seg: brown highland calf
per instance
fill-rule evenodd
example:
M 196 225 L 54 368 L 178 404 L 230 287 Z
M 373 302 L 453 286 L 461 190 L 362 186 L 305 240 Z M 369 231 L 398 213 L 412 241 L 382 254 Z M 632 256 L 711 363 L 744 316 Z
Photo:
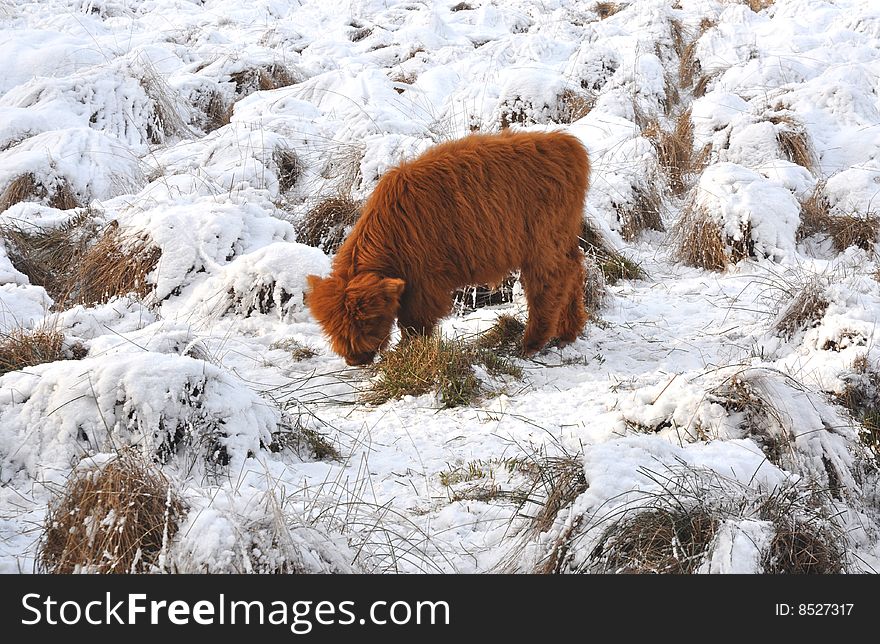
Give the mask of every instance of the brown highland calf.
M 429 334 L 439 320 L 451 311 L 453 289 L 466 285 L 499 283 L 512 270 L 519 269 L 529 309 L 529 318 L 523 338 L 523 354 L 533 355 L 555 336 L 563 343 L 574 341 L 587 319 L 583 301 L 584 264 L 578 243 L 590 167 L 586 150 L 576 138 L 564 133 L 513 133 L 506 130 L 499 134 L 477 134 L 436 146 L 385 174 L 364 206 L 363 213 L 334 258 L 332 274 L 325 278 L 309 275 L 308 306 L 332 342 L 332 348 L 351 365 L 367 364 L 387 345 L 394 318 L 402 329 Z

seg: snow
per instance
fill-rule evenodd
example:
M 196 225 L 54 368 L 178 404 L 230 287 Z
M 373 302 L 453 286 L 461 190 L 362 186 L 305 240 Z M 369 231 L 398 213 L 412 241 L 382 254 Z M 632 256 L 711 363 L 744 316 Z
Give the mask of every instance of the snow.
M 720 521 L 699 573 L 760 573 L 775 527 L 756 508 L 771 495 L 834 489 L 822 498 L 851 571 L 876 572 L 880 565 L 880 494 L 855 422 L 829 396 L 843 394 L 857 358 L 880 361 L 878 262 L 875 253 L 800 236 L 801 204 L 818 186 L 834 214 L 870 219 L 880 210 L 880 15 L 871 0 L 778 0 L 759 14 L 733 0 L 638 0 L 602 20 L 589 0 L 470 0 L 471 9 L 452 11 L 453 2 L 360 1 L 351 3 L 211 0 L 14 0 L 0 5 L 0 196 L 12 180 L 28 172 L 49 191 L 65 182 L 99 225 L 115 222 L 124 237 L 146 237 L 162 251 L 146 298 L 123 294 L 102 304 L 57 309 L 42 286 L 31 284 L 0 231 L 0 337 L 18 328 L 53 327 L 87 357 L 32 366 L 0 377 L 0 572 L 33 570 L 34 534 L 58 488 L 76 468 L 131 445 L 168 476 L 190 510 L 162 566 L 176 572 L 460 572 L 529 571 L 573 525 L 586 521 L 567 565 L 583 565 L 613 519 L 651 506 L 667 483 L 695 485 Z M 585 143 L 593 168 L 585 214 L 613 246 L 642 265 L 648 277 L 611 284 L 604 306 L 576 342 L 518 362 L 524 379 L 492 382 L 492 392 L 470 406 L 441 410 L 431 394 L 369 406 L 358 402 L 370 376 L 336 357 L 303 302 L 307 275 L 329 273 L 331 257 L 297 239 L 296 225 L 316 202 L 338 193 L 364 199 L 388 169 L 441 141 L 499 127 L 503 117 L 521 128 L 566 129 Z M 587 488 L 538 535 L 510 495 L 479 496 L 488 486 L 512 493 L 531 483 L 521 461 L 539 463 L 544 456 L 569 458 L 582 469 Z M 697 207 L 732 240 L 750 233 L 755 256 L 717 273 L 684 265 L 672 253 L 675 225 L 684 207 Z M 672 194 L 646 123 L 673 132 L 676 116 L 690 108 L 695 152 L 709 155 L 684 196 Z M 829 305 L 815 322 L 785 338 L 773 329 L 780 312 L 808 284 L 817 288 Z M 0 212 L 3 226 L 57 227 L 84 210 L 60 211 L 40 195 Z M 340 452 L 340 460 L 267 449 L 279 429 L 297 423 L 323 437 Z M 521 288 L 512 303 L 448 317 L 440 324 L 445 334 L 469 338 L 505 313 L 526 314 Z M 665 228 L 624 241 L 622 215 L 648 193 L 660 197 Z M 675 20 L 707 81 L 704 96 L 680 86 Z M 787 157 L 779 136 L 803 132 L 815 158 L 809 169 Z M 569 123 L 561 97 L 578 96 L 593 108 Z M 472 465 L 483 475 L 447 487 L 440 475 Z M 753 408 L 732 399 L 732 382 L 751 392 Z M 279 161 L 282 152 L 296 155 L 295 177 Z M 293 341 L 315 350 L 315 356 L 294 357 Z M 290 84 L 266 82 L 281 69 Z

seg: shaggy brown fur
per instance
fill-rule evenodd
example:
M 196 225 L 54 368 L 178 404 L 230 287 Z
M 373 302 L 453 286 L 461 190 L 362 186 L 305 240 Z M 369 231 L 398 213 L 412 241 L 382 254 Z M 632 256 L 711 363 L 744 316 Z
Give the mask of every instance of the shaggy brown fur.
M 327 279 L 309 275 L 309 307 L 331 340 L 333 350 L 353 365 L 368 364 L 387 343 L 394 318 L 402 328 L 426 335 L 451 310 L 453 290 L 464 285 L 500 283 L 511 270 L 519 269 L 530 312 L 523 340 L 523 353 L 533 355 L 555 335 L 563 344 L 574 340 L 587 321 L 583 303 L 584 263 L 578 240 L 590 167 L 586 151 L 577 139 L 564 133 L 504 133 L 476 134 L 434 147 L 416 159 L 391 170 L 381 180 L 363 208 L 363 214 L 334 258 L 332 274 Z

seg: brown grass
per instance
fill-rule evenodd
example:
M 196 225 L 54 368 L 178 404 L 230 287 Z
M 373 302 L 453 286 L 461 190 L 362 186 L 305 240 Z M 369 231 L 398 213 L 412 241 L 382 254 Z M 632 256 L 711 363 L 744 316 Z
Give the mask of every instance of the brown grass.
M 690 110 L 686 110 L 679 114 L 675 121 L 675 127 L 671 132 L 662 129 L 656 120 L 650 122 L 642 134 L 651 141 L 657 151 L 658 161 L 665 173 L 673 194 L 679 196 L 683 194 L 690 185 L 690 179 L 701 171 L 705 166 L 708 160 L 708 149 L 695 153 L 694 146 L 693 126 Z
M 319 351 L 310 345 L 307 345 L 292 338 L 285 338 L 285 339 L 274 342 L 269 346 L 269 349 L 276 350 L 282 350 L 288 353 L 293 361 L 301 361 L 308 360 L 319 355 Z
M 277 170 L 277 175 L 280 192 L 284 193 L 293 188 L 302 175 L 305 170 L 305 165 L 301 160 L 294 150 L 284 147 L 278 147 L 273 150 L 272 160 Z
M 290 417 L 285 416 L 276 431 L 272 433 L 272 441 L 267 447 L 272 453 L 278 453 L 287 450 L 291 451 L 302 459 L 334 460 L 338 461 L 342 459 L 338 450 L 330 440 L 314 429 L 303 423 L 302 416 Z
M 370 388 L 362 397 L 363 402 L 376 405 L 408 395 L 416 396 L 435 391 L 445 408 L 467 405 L 478 399 L 483 392 L 483 387 L 474 370 L 474 366 L 480 364 L 491 376 L 508 376 L 518 379 L 523 376 L 522 369 L 510 359 L 520 355 L 524 324 L 512 316 L 502 315 L 494 325 L 468 342 L 435 334 L 430 336 L 412 335 L 404 336 L 393 349 L 382 352 L 379 361 L 370 366 L 373 377 Z
M 830 217 L 830 205 L 824 193 L 824 182 L 819 182 L 809 197 L 800 203 L 800 224 L 796 236 L 799 241 L 817 234 L 828 234 L 828 221 Z
M 792 449 L 790 445 L 791 437 L 787 419 L 773 404 L 761 387 L 759 380 L 754 379 L 743 373 L 736 373 L 710 392 L 710 397 L 729 413 L 741 414 L 740 424 L 745 434 L 756 442 L 765 454 L 768 461 L 779 466 L 787 453 Z
M 276 63 L 252 67 L 230 75 L 231 79 L 235 84 L 236 88 L 235 93 L 240 97 L 246 96 L 256 91 L 265 91 L 277 89 L 295 84 L 301 80 L 296 72 L 284 65 Z
M 49 573 L 116 573 L 149 572 L 162 564 L 161 559 L 176 531 L 186 508 L 163 474 L 133 453 L 126 452 L 101 467 L 84 473 L 76 473 L 68 480 L 63 493 L 49 508 L 38 553 L 39 568 Z
M 595 98 L 588 94 L 570 89 L 566 89 L 558 98 L 559 106 L 559 115 L 558 119 L 560 123 L 572 123 L 588 115 L 594 106 L 595 102 Z
M 693 87 L 693 94 L 694 98 L 700 98 L 704 96 L 708 88 L 709 84 L 721 74 L 721 70 L 714 70 L 701 75 Z
M 25 173 L 12 180 L 0 194 L 0 213 L 20 202 L 36 202 L 45 203 L 51 207 L 61 210 L 67 210 L 80 207 L 80 203 L 69 183 L 65 180 L 60 180 L 53 187 L 49 188 L 38 182 L 34 174 L 30 173 Z
M 71 291 L 76 300 L 85 304 L 94 304 L 103 303 L 115 297 L 132 293 L 142 298 L 153 290 L 147 279 L 148 274 L 155 270 L 161 256 L 161 250 L 155 246 L 146 234 L 133 235 L 121 232 L 118 223 L 114 221 L 107 227 L 98 241 L 83 254 L 76 268 L 76 287 Z
M 408 85 L 412 85 L 417 80 L 417 76 L 414 72 L 404 73 L 399 71 L 391 75 L 389 78 L 393 83 Z M 400 94 L 404 92 L 404 88 L 398 87 L 394 87 L 395 91 Z
M 587 490 L 588 486 L 584 471 L 582 460 L 578 455 L 565 455 L 559 456 L 533 458 L 520 463 L 519 469 L 531 479 L 531 485 L 518 492 L 517 496 L 522 499 L 521 504 L 537 504 L 537 511 L 532 517 L 526 534 L 534 538 L 549 531 L 557 521 L 557 517 L 571 506 L 577 498 Z M 539 574 L 549 574 L 558 573 L 567 556 L 574 534 L 582 527 L 583 517 L 577 517 L 568 528 L 554 540 L 546 557 L 539 561 L 532 572 Z
M 12 224 L 0 227 L 0 234 L 5 239 L 8 255 L 15 268 L 27 276 L 31 284 L 44 287 L 55 303 L 55 308 L 64 308 L 75 282 L 75 269 L 97 231 L 93 213 L 86 211 L 72 217 L 62 225 L 52 228 L 41 228 Z
M 691 508 L 679 505 L 639 511 L 612 524 L 601 537 L 598 545 L 589 556 L 595 572 L 639 574 L 693 574 L 703 561 L 718 528 L 718 520 L 701 507 Z
M 678 222 L 673 232 L 673 237 L 677 256 L 685 264 L 715 271 L 723 270 L 732 263 L 736 263 L 754 254 L 751 226 L 747 223 L 739 240 L 723 235 L 721 228 L 700 209 L 695 207 L 692 200 L 685 204 Z
M 490 328 L 480 334 L 472 341 L 471 346 L 479 351 L 490 350 L 496 353 L 509 356 L 518 355 L 520 351 L 522 339 L 525 328 L 525 324 L 513 315 L 502 314 Z
M 642 268 L 635 262 L 615 250 L 602 236 L 598 229 L 585 219 L 581 231 L 579 243 L 588 259 L 593 261 L 599 268 L 604 278 L 605 283 L 611 285 L 622 279 L 645 279 L 646 275 Z
M 468 10 L 472 10 L 475 8 L 469 4 L 465 2 L 460 2 L 450 8 L 450 12 L 455 12 Z
M 436 391 L 444 407 L 450 408 L 469 404 L 479 396 L 481 387 L 473 369 L 473 355 L 460 340 L 442 338 L 438 335 L 426 336 L 413 335 L 402 339 L 394 349 L 382 353 L 379 361 L 369 367 L 374 376 L 370 389 L 361 397 L 367 404 L 378 405 L 393 399 L 398 399 L 406 395 L 416 396 Z
M 860 433 L 863 444 L 870 449 L 876 461 L 880 462 L 880 369 L 877 365 L 870 363 L 866 355 L 862 354 L 854 359 L 850 372 L 841 376 L 845 383 L 843 392 L 834 395 L 834 400 L 845 408 L 856 421 L 860 423 L 863 429 Z
M 789 114 L 773 114 L 767 120 L 777 127 L 777 141 L 781 151 L 788 160 L 803 167 L 811 172 L 815 171 L 816 161 L 814 152 L 803 123 Z
M 794 291 L 793 296 L 774 322 L 774 328 L 777 333 L 786 338 L 791 338 L 800 331 L 814 327 L 818 325 L 829 305 L 823 291 L 817 283 L 808 283 Z
M 142 59 L 142 74 L 139 80 L 140 84 L 152 103 L 150 116 L 146 123 L 146 135 L 149 141 L 154 144 L 163 144 L 169 136 L 185 134 L 191 132 L 180 113 L 180 98 L 177 93 L 168 83 L 160 72 L 147 59 Z
M 850 247 L 855 246 L 873 253 L 880 228 L 880 216 L 870 212 L 867 216 L 849 215 L 835 215 L 830 217 L 828 221 L 828 229 L 836 251 L 841 252 Z
M 64 348 L 64 335 L 57 330 L 45 328 L 30 330 L 18 328 L 6 333 L 0 333 L 0 376 L 8 372 L 20 370 L 37 365 L 66 359 Z
M 800 521 L 792 517 L 780 516 L 774 520 L 776 531 L 763 561 L 764 572 L 768 574 L 838 574 L 844 571 L 843 553 L 838 543 L 839 537 L 830 530 L 822 527 L 811 521 Z
M 6 241 L 10 259 L 17 270 L 28 276 L 32 284 L 43 286 L 54 301 L 54 309 L 61 310 L 74 303 L 90 305 L 105 302 L 113 297 L 134 292 L 143 298 L 152 288 L 146 282 L 146 275 L 154 270 L 162 253 L 145 235 L 132 236 L 121 233 L 116 222 L 112 222 L 100 235 L 97 242 L 90 244 L 98 233 L 94 213 L 86 211 L 78 214 L 61 226 L 46 229 L 9 225 L 0 230 Z
M 327 254 L 334 254 L 344 240 L 352 226 L 356 223 L 361 214 L 362 202 L 354 199 L 347 195 L 340 194 L 321 199 L 306 213 L 296 226 L 297 242 L 320 248 Z
M 696 46 L 699 39 L 705 32 L 715 26 L 714 21 L 704 18 L 701 22 L 694 37 L 680 47 L 679 60 L 679 84 L 682 89 L 693 89 L 695 85 L 695 79 L 703 76 L 700 64 L 696 56 Z M 704 89 L 707 81 L 703 81 Z M 694 95 L 698 96 L 695 90 Z
M 677 242 L 676 252 L 679 259 L 687 265 L 700 267 L 709 270 L 722 271 L 728 266 L 729 260 L 720 229 L 714 222 L 700 217 L 692 210 L 682 214 L 674 234 Z
M 602 1 L 596 3 L 594 8 L 601 21 L 602 20 L 607 19 L 620 11 L 623 7 L 623 5 L 612 2 Z
M 210 132 L 230 123 L 234 111 L 232 103 L 228 102 L 219 91 L 215 91 L 211 95 L 205 111 L 209 126 L 206 132 Z
M 864 215 L 850 214 L 832 214 L 830 205 L 824 193 L 824 183 L 820 182 L 808 198 L 801 202 L 801 221 L 797 234 L 799 241 L 814 235 L 823 235 L 831 238 L 835 251 L 841 252 L 854 245 L 868 252 L 873 252 L 880 232 L 880 216 L 870 212 Z
M 775 0 L 741 0 L 743 4 L 747 5 L 752 11 L 756 13 L 769 7 L 773 5 Z
M 665 231 L 661 214 L 662 201 L 660 194 L 652 184 L 647 188 L 637 188 L 634 192 L 635 199 L 633 203 L 619 209 L 618 214 L 622 222 L 620 234 L 626 241 L 632 241 L 646 230 Z

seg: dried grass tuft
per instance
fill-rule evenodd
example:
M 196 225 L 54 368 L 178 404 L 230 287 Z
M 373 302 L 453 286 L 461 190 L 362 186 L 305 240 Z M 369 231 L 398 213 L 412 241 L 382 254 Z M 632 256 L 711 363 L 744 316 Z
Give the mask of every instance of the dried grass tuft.
M 402 339 L 394 349 L 382 353 L 380 360 L 369 367 L 375 376 L 370 388 L 361 398 L 368 404 L 378 405 L 407 395 L 416 396 L 436 391 L 444 407 L 448 408 L 470 404 L 480 393 L 480 383 L 473 370 L 473 356 L 463 342 L 434 335 L 430 336 L 412 335 Z
M 870 212 L 866 216 L 852 215 L 835 215 L 830 217 L 828 221 L 828 230 L 832 239 L 835 250 L 839 253 L 848 248 L 855 246 L 869 252 L 873 252 L 880 232 L 880 216 Z
M 64 350 L 64 335 L 55 329 L 41 328 L 31 330 L 20 328 L 16 328 L 7 333 L 0 333 L 0 376 L 12 371 L 16 371 L 41 364 L 63 360 L 68 357 Z
M 256 66 L 231 74 L 231 79 L 235 84 L 236 96 L 245 97 L 257 91 L 267 91 L 281 88 L 296 84 L 302 80 L 294 70 L 280 63 L 272 63 L 266 65 Z
M 689 508 L 683 505 L 671 504 L 666 506 L 640 511 L 612 524 L 603 534 L 598 545 L 590 555 L 591 563 L 598 572 L 640 574 L 693 574 L 703 561 L 718 528 L 718 520 L 700 506 Z
M 789 114 L 777 114 L 770 115 L 768 121 L 777 127 L 777 141 L 784 156 L 790 161 L 803 167 L 811 172 L 815 170 L 816 163 L 815 154 L 811 145 L 805 128 L 802 122 Z
M 139 82 L 146 94 L 152 102 L 152 108 L 146 126 L 146 137 L 152 144 L 163 144 L 168 137 L 189 134 L 190 130 L 181 114 L 180 98 L 177 93 L 168 83 L 159 71 L 147 59 L 141 59 L 142 71 Z
M 511 360 L 519 355 L 524 324 L 511 316 L 501 316 L 495 325 L 469 342 L 440 336 L 405 335 L 393 349 L 382 352 L 380 360 L 369 367 L 374 377 L 370 388 L 361 399 L 365 402 L 376 405 L 408 395 L 416 396 L 435 391 L 445 408 L 467 405 L 478 399 L 483 392 L 483 387 L 474 370 L 474 365 L 481 365 L 491 376 L 509 376 L 517 379 L 523 377 L 522 369 Z
M 45 203 L 51 207 L 61 210 L 68 210 L 80 207 L 82 205 L 68 182 L 64 179 L 58 180 L 52 185 L 48 187 L 39 182 L 33 173 L 25 173 L 12 180 L 0 194 L 0 213 L 21 202 L 34 202 Z
M 513 315 L 502 314 L 490 328 L 480 334 L 471 343 L 472 347 L 480 351 L 489 350 L 504 355 L 511 356 L 519 354 L 525 328 L 525 324 Z
M 327 254 L 334 254 L 360 216 L 363 203 L 347 195 L 340 194 L 321 199 L 306 213 L 296 226 L 297 242 L 320 248 Z
M 880 463 L 880 368 L 868 360 L 867 355 L 863 354 L 854 359 L 850 372 L 841 376 L 845 384 L 843 392 L 834 395 L 835 401 L 846 409 L 855 420 L 861 424 L 862 429 L 860 433 L 862 441 L 871 451 L 875 459 Z
M 829 304 L 820 285 L 815 282 L 809 282 L 796 290 L 788 303 L 775 320 L 773 327 L 778 334 L 789 339 L 801 331 L 818 326 Z
M 161 251 L 145 233 L 135 235 L 124 233 L 120 230 L 118 223 L 114 221 L 106 228 L 99 240 L 83 254 L 76 268 L 75 288 L 70 293 L 77 301 L 87 304 L 103 303 L 115 297 L 133 293 L 143 299 L 153 290 L 146 277 L 155 270 L 161 256 Z
M 16 269 L 27 276 L 31 284 L 44 287 L 55 303 L 55 308 L 64 308 L 76 283 L 76 268 L 98 230 L 94 215 L 88 210 L 75 215 L 60 226 L 49 228 L 41 228 L 11 223 L 0 227 L 0 234 L 5 239 L 8 256 Z
M 588 260 L 592 260 L 599 268 L 606 284 L 611 285 L 622 279 L 642 279 L 646 278 L 645 272 L 637 263 L 618 252 L 605 240 L 597 228 L 585 219 L 581 231 L 579 242 Z
M 229 124 L 234 111 L 234 104 L 227 100 L 221 92 L 217 90 L 212 90 L 208 95 L 207 99 L 202 107 L 204 115 L 204 121 L 203 128 L 207 134 Z
M 634 202 L 618 210 L 618 215 L 622 223 L 620 234 L 625 240 L 630 241 L 634 240 L 646 230 L 665 231 L 661 215 L 662 201 L 660 194 L 654 185 L 650 185 L 646 188 L 636 188 Z
M 708 161 L 708 147 L 697 153 L 694 149 L 693 125 L 690 110 L 686 110 L 679 114 L 675 121 L 675 127 L 671 132 L 662 129 L 656 120 L 650 122 L 642 134 L 653 144 L 657 153 L 659 163 L 666 175 L 673 194 L 680 196 L 687 190 L 691 183 L 691 179 L 704 169 Z
M 298 362 L 311 359 L 319 355 L 319 351 L 315 348 L 309 345 L 303 343 L 293 338 L 287 338 L 272 343 L 268 348 L 272 350 L 282 350 L 286 352 L 290 355 L 291 359 Z
M 561 123 L 572 123 L 588 115 L 593 108 L 595 103 L 595 97 L 589 94 L 570 89 L 566 89 L 559 96 L 558 121 Z
M 130 573 L 147 572 L 164 568 L 164 556 L 185 512 L 185 506 L 162 473 L 132 453 L 124 452 L 112 461 L 96 469 L 75 474 L 68 480 L 62 496 L 50 505 L 38 553 L 39 568 L 49 573 Z
M 277 175 L 280 192 L 285 193 L 292 189 L 305 171 L 306 166 L 293 149 L 284 147 L 277 147 L 273 150 L 272 159 L 277 171 Z
M 808 198 L 801 202 L 801 221 L 797 234 L 797 239 L 802 240 L 815 235 L 823 235 L 830 238 L 836 252 L 841 252 L 853 246 L 869 252 L 874 252 L 880 230 L 880 215 L 870 212 L 866 214 L 832 214 L 830 205 L 824 193 L 824 183 L 820 182 Z
M 743 4 L 747 5 L 753 12 L 757 13 L 773 5 L 776 0 L 741 0 Z
M 340 452 L 332 442 L 315 429 L 304 424 L 300 415 L 295 417 L 285 417 L 279 425 L 277 431 L 272 433 L 272 441 L 267 447 L 271 452 L 278 453 L 287 450 L 292 452 L 302 459 L 333 460 L 337 461 L 341 460 Z
M 709 81 L 702 81 L 706 76 L 702 74 L 701 66 L 696 56 L 696 46 L 699 39 L 705 32 L 715 26 L 715 22 L 705 18 L 701 20 L 696 33 L 691 39 L 680 47 L 679 60 L 679 82 L 682 89 L 694 89 L 694 96 L 699 97 L 695 88 L 695 79 L 700 78 L 703 85 L 703 92 L 705 89 L 705 84 Z
M 614 15 L 624 8 L 624 5 L 612 2 L 604 1 L 596 2 L 594 9 L 601 21 Z
M 711 219 L 703 209 L 696 207 L 692 199 L 685 204 L 672 235 L 677 256 L 685 264 L 711 270 L 721 271 L 732 264 L 754 256 L 754 242 L 750 223 L 744 226 L 738 239 L 723 234 L 719 225 Z

